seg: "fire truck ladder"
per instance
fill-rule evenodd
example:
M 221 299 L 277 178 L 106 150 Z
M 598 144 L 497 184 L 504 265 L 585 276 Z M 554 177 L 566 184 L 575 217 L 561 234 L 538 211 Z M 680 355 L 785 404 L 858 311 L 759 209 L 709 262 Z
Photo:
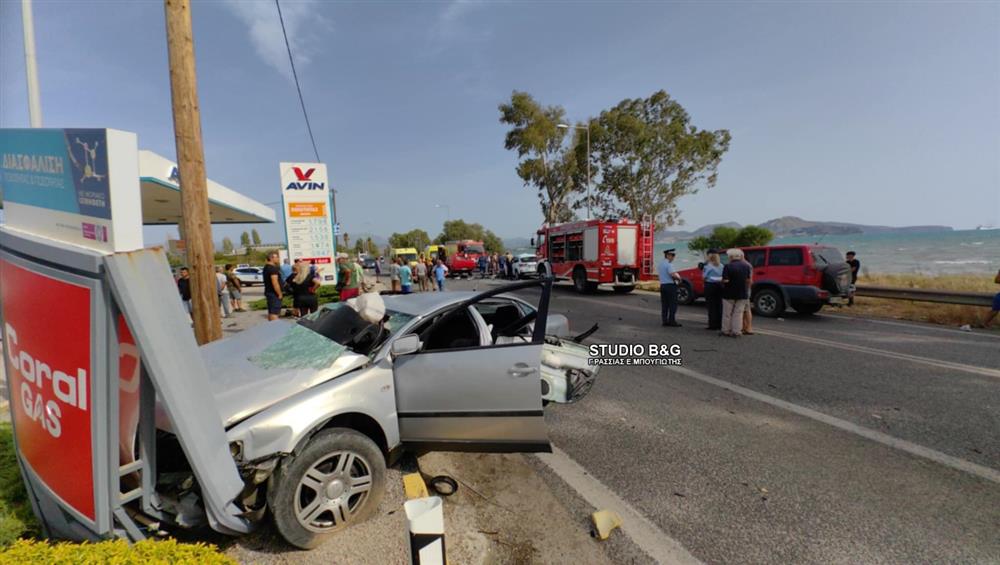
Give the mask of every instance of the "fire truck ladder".
M 652 276 L 654 273 L 654 243 L 652 217 L 647 214 L 642 217 L 640 228 L 641 227 L 640 253 L 641 261 L 641 274 L 645 276 Z

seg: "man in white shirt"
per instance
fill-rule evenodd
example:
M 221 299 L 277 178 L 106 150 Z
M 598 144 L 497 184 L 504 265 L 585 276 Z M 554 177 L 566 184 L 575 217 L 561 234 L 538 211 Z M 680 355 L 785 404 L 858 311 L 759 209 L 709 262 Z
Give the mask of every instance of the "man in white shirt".
M 215 271 L 217 283 L 217 292 L 223 313 L 223 318 L 228 318 L 231 314 L 231 309 L 230 302 L 226 296 L 225 298 L 227 278 L 221 266 L 216 266 Z
M 676 313 L 678 305 L 677 298 L 677 285 L 681 278 L 674 267 L 672 263 L 676 255 L 674 248 L 664 250 L 664 258 L 658 266 L 658 271 L 660 286 L 661 308 L 661 321 L 663 326 L 672 327 L 682 327 L 676 320 Z

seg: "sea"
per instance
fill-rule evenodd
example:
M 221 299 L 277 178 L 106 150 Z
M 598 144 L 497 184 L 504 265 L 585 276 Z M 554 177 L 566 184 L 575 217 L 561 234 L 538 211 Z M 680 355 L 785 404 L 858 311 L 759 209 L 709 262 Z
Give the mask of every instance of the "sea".
M 771 245 L 802 243 L 817 243 L 838 248 L 843 254 L 853 249 L 862 265 L 862 274 L 918 274 L 922 275 L 967 274 L 974 276 L 993 276 L 1000 268 L 1000 229 L 987 230 L 959 230 L 948 232 L 863 234 L 841 235 L 776 237 Z M 677 264 L 679 268 L 695 267 L 702 258 L 701 254 L 690 251 L 687 247 L 687 241 L 658 242 L 655 246 L 655 257 L 659 260 L 664 249 L 673 247 L 677 249 Z

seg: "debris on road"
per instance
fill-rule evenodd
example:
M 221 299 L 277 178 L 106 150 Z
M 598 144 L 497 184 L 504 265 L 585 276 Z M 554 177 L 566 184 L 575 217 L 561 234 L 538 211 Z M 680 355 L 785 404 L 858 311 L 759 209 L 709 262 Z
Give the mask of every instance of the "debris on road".
M 623 523 L 622 519 L 619 514 L 611 510 L 604 509 L 597 511 L 592 514 L 592 519 L 594 528 L 590 534 L 600 540 L 606 540 L 614 529 L 620 527 Z
M 428 497 L 429 493 L 425 483 L 420 472 L 416 472 L 403 475 L 403 480 L 404 490 L 407 499 L 416 499 Z

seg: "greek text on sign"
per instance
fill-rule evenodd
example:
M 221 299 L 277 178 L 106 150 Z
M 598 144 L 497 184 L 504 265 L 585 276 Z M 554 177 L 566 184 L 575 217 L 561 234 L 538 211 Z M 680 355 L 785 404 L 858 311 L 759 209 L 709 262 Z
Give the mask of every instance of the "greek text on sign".
M 326 164 L 318 163 L 280 163 L 280 172 L 287 245 L 290 259 L 314 259 L 320 278 L 325 283 L 334 283 L 336 274 L 333 260 L 335 253 L 334 231 L 332 223 L 332 208 Z

